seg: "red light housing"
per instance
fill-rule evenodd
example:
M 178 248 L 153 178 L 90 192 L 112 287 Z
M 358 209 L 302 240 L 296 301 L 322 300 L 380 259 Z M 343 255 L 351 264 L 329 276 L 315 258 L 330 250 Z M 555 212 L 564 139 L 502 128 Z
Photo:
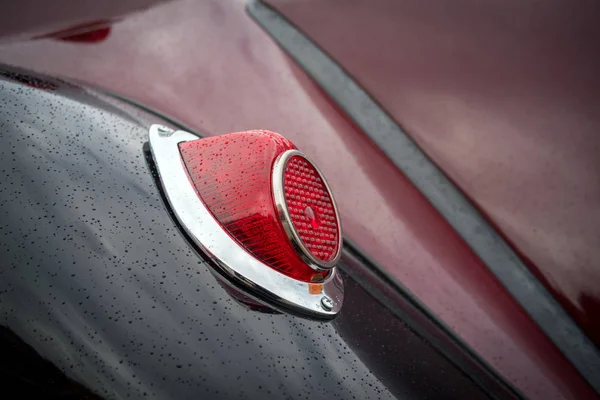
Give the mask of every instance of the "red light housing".
M 247 131 L 180 143 L 179 149 L 189 177 L 198 195 L 222 227 L 250 253 L 270 267 L 292 278 L 307 282 L 321 282 L 339 258 L 341 247 L 341 230 L 333 198 L 321 173 L 290 141 L 275 133 L 267 131 Z

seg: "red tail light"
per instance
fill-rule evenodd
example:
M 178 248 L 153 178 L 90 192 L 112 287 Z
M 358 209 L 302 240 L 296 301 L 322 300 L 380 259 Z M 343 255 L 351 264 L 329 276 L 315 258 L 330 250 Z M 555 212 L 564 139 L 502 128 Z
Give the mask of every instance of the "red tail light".
M 341 235 L 339 220 L 331 193 L 321 173 L 291 142 L 276 133 L 265 131 L 248 131 L 199 140 L 179 143 L 179 147 L 185 167 L 198 195 L 222 227 L 249 252 L 268 266 L 292 278 L 307 282 L 322 281 L 340 257 Z
M 244 296 L 283 312 L 292 312 L 309 318 L 330 319 L 338 315 L 342 307 L 344 296 L 343 279 L 335 265 L 340 257 L 342 246 L 342 235 L 334 200 L 326 182 L 316 166 L 289 141 L 276 133 L 265 131 L 250 131 L 203 139 L 183 130 L 175 131 L 161 125 L 151 125 L 149 132 L 149 167 L 169 208 L 184 236 L 199 254 L 210 259 L 210 268 L 229 285 L 244 292 Z

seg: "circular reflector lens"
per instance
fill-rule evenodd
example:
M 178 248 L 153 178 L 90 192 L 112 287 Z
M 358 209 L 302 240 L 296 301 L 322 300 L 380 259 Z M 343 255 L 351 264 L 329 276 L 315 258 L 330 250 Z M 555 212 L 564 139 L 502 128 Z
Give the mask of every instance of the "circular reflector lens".
M 285 212 L 283 217 L 289 220 L 283 222 L 288 228 L 290 238 L 300 254 L 321 268 L 332 268 L 339 258 L 341 247 L 341 231 L 336 207 L 328 186 L 319 170 L 299 151 L 293 150 L 282 154 L 283 170 L 283 191 L 285 202 Z

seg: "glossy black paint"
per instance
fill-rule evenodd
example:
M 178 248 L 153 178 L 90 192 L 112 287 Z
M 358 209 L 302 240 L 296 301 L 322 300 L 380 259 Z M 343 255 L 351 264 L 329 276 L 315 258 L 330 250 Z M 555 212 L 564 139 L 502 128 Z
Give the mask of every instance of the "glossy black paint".
M 101 399 L 88 389 L 68 378 L 55 366 L 50 362 L 40 357 L 34 349 L 6 327 L 0 327 L 0 352 L 2 359 L 0 366 L 0 387 L 3 398 L 16 398 L 33 399 L 48 398 L 50 394 L 59 394 L 61 399 L 95 400 Z
M 211 273 L 209 264 L 196 254 L 171 220 L 145 161 L 143 149 L 150 123 L 168 123 L 103 95 L 51 78 L 28 75 L 14 70 L 0 75 L 0 318 L 2 346 L 13 348 L 12 357 L 0 357 L 0 373 L 8 391 L 11 386 L 26 391 L 23 380 L 6 377 L 28 367 L 12 368 L 19 362 L 34 367 L 47 360 L 37 377 L 27 376 L 28 385 L 62 371 L 67 379 L 105 398 L 310 399 L 446 398 L 474 399 L 485 397 L 480 388 L 346 275 L 346 302 L 338 319 L 327 323 L 301 319 L 292 315 L 260 313 L 232 298 Z M 28 76 L 39 84 L 27 85 Z M 57 395 L 48 387 L 46 397 Z M 49 83 L 40 89 L 40 81 Z

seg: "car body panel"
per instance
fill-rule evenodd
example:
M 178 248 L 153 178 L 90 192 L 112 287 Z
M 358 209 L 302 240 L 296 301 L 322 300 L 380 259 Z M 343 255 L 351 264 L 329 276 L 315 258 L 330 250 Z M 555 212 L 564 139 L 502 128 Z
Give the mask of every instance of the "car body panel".
M 398 279 L 436 315 L 506 378 L 531 398 L 590 398 L 594 396 L 590 388 L 454 231 L 406 178 L 382 153 L 273 42 L 245 13 L 243 1 L 177 1 L 134 16 L 114 25 L 112 33 L 104 42 L 92 45 L 71 44 L 45 40 L 7 45 L 0 48 L 0 60 L 84 81 L 129 97 L 161 111 L 209 135 L 258 128 L 268 129 L 282 133 L 318 164 L 330 183 L 339 207 L 345 232 L 358 246 Z
M 285 314 L 254 311 L 233 299 L 217 280 L 211 265 L 196 253 L 179 230 L 166 208 L 146 160 L 145 148 L 150 123 L 164 121 L 110 101 L 105 96 L 59 80 L 49 80 L 45 88 L 26 86 L 25 82 L 44 82 L 44 78 L 29 80 L 22 73 L 4 72 L 0 80 L 0 123 L 4 131 L 0 137 L 0 170 L 6 174 L 0 193 L 1 234 L 0 257 L 0 322 L 3 338 L 13 335 L 63 372 L 69 378 L 105 398 L 196 398 L 204 394 L 212 399 L 239 398 L 420 398 L 428 396 L 454 398 L 488 398 L 469 378 L 346 275 L 346 304 L 337 319 L 328 323 L 308 320 Z M 13 358 L 3 357 L 0 375 L 5 375 L 20 358 L 19 353 Z
M 395 118 L 423 149 L 489 217 L 529 262 L 529 266 L 552 291 L 596 343 L 600 344 L 600 225 L 600 156 L 599 118 L 600 88 L 596 77 L 600 64 L 600 30 L 595 17 L 600 10 L 597 2 L 556 0 L 542 3 L 532 1 L 428 2 L 406 0 L 342 1 L 280 0 L 267 0 L 270 4 L 294 23 L 337 61 Z

